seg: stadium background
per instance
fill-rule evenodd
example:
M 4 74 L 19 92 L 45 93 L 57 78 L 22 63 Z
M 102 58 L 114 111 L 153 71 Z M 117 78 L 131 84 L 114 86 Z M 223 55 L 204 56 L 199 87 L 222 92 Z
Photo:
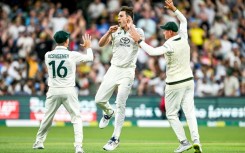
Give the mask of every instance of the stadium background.
M 103 34 L 107 31 L 110 25 L 117 24 L 117 15 L 119 10 L 122 5 L 134 6 L 135 16 L 135 24 L 145 30 L 146 42 L 154 46 L 158 46 L 164 43 L 162 31 L 158 27 L 168 21 L 177 21 L 172 12 L 164 8 L 162 2 L 145 0 L 127 1 L 120 0 L 96 1 L 79 1 L 73 0 L 69 1 L 51 1 L 11 0 L 1 4 L 1 9 L 0 32 L 1 36 L 0 47 L 0 70 L 1 74 L 0 81 L 0 95 L 45 95 L 47 88 L 46 84 L 47 80 L 47 73 L 43 62 L 45 53 L 53 49 L 55 44 L 52 38 L 54 32 L 63 29 L 71 33 L 71 37 L 70 50 L 79 51 L 83 52 L 83 48 L 80 47 L 81 39 L 81 34 L 88 33 L 92 35 L 92 45 L 95 55 L 95 61 L 91 63 L 78 65 L 76 85 L 80 96 L 95 95 L 99 85 L 110 63 L 111 53 L 111 48 L 108 46 L 101 48 L 98 45 L 98 41 Z M 214 1 L 210 0 L 203 1 L 199 0 L 185 1 L 180 0 L 175 2 L 178 8 L 183 11 L 188 20 L 189 36 L 189 40 L 191 48 L 191 66 L 194 73 L 196 85 L 195 97 L 224 96 L 232 97 L 244 96 L 245 92 L 245 51 L 244 30 L 245 26 L 244 9 L 244 0 L 218 0 Z M 137 62 L 136 76 L 131 95 L 157 95 L 164 96 L 164 84 L 166 61 L 162 56 L 156 57 L 150 57 L 144 51 L 140 50 Z
M 162 2 L 157 0 L 108 0 L 80 1 L 76 0 L 66 1 L 51 1 L 11 0 L 0 2 L 0 32 L 1 36 L 0 43 L 0 120 L 4 125 L 15 119 L 25 119 L 33 121 L 38 125 L 44 111 L 45 94 L 47 90 L 47 72 L 43 61 L 45 53 L 53 49 L 55 45 L 52 36 L 57 31 L 63 29 L 71 33 L 71 41 L 68 49 L 84 53 L 84 49 L 79 46 L 83 33 L 89 33 L 92 37 L 92 46 L 95 56 L 94 62 L 78 65 L 76 84 L 81 105 L 81 112 L 88 125 L 95 125 L 101 114 L 97 109 L 94 103 L 93 98 L 110 63 L 111 53 L 111 45 L 101 48 L 97 44 L 101 37 L 108 29 L 110 25 L 117 24 L 117 15 L 122 5 L 132 6 L 135 12 L 134 23 L 145 31 L 146 42 L 156 47 L 164 43 L 163 33 L 158 26 L 170 21 L 177 21 L 172 12 L 164 8 Z M 194 0 L 184 1 L 174 1 L 178 8 L 184 13 L 188 20 L 189 41 L 191 48 L 191 65 L 195 78 L 195 95 L 198 121 L 200 125 L 218 126 L 235 125 L 244 126 L 245 110 L 245 14 L 244 0 L 233 1 L 229 0 Z M 166 119 L 161 112 L 161 103 L 164 99 L 165 75 L 166 62 L 163 56 L 151 57 L 140 49 L 137 64 L 135 81 L 127 104 L 129 116 L 127 125 L 138 125 L 138 121 L 146 121 L 143 126 L 149 125 L 149 120 L 160 121 L 150 125 L 160 126 L 169 126 L 161 119 Z M 58 113 L 58 122 L 64 122 L 69 121 L 69 114 L 63 115 L 66 111 L 62 107 Z M 142 110 L 141 115 L 137 114 L 137 109 Z M 184 121 L 183 114 L 180 118 Z M 110 102 L 114 102 L 113 97 Z
M 135 25 L 144 29 L 147 43 L 153 46 L 159 46 L 165 42 L 159 26 L 169 21 L 177 21 L 171 12 L 164 9 L 162 1 L 156 0 L 80 0 L 46 0 L 42 1 L 28 0 L 2 0 L 0 4 L 0 114 L 0 152 L 34 152 L 29 149 L 33 142 L 38 127 L 44 111 L 45 94 L 47 90 L 47 72 L 43 62 L 45 53 L 53 49 L 55 44 L 52 38 L 54 32 L 63 29 L 71 33 L 71 41 L 69 49 L 76 51 L 83 52 L 83 48 L 79 46 L 81 42 L 81 35 L 88 33 L 92 35 L 92 45 L 96 60 L 92 63 L 78 65 L 76 85 L 79 95 L 81 113 L 83 117 L 85 129 L 85 147 L 92 148 L 89 152 L 97 152 L 110 135 L 112 125 L 104 134 L 97 130 L 98 122 L 101 116 L 101 111 L 97 109 L 94 103 L 94 96 L 110 63 L 111 53 L 110 45 L 102 48 L 98 47 L 98 41 L 111 25 L 117 24 L 117 15 L 121 6 L 125 5 L 134 7 L 135 15 Z M 195 95 L 196 113 L 201 134 L 208 153 L 217 152 L 245 152 L 244 143 L 245 109 L 245 0 L 174 0 L 177 7 L 184 13 L 188 20 L 189 40 L 191 48 L 191 65 L 195 78 Z M 126 142 L 126 151 L 121 146 L 118 152 L 139 152 L 156 153 L 163 148 L 167 149 L 166 153 L 171 152 L 177 144 L 176 139 L 161 111 L 161 103 L 164 97 L 165 75 L 165 61 L 163 57 L 150 57 L 144 51 L 139 50 L 135 80 L 130 97 L 127 102 L 126 121 L 124 126 L 127 127 L 121 136 Z M 57 150 L 45 150 L 49 152 L 70 152 L 63 147 L 71 147 L 72 137 L 70 125 L 68 113 L 61 107 L 57 113 L 53 126 L 66 126 L 61 129 L 56 127 L 48 140 L 47 144 L 53 148 L 64 145 Z M 59 131 L 63 133 L 62 129 L 66 131 L 59 141 L 55 143 Z M 29 133 L 24 136 L 24 129 L 30 126 Z M 186 125 L 183 113 L 180 117 L 184 125 Z M 140 132 L 136 135 L 131 137 L 132 132 Z M 114 103 L 114 95 L 109 102 Z M 98 139 L 97 134 L 105 137 Z M 151 130 L 152 135 L 145 135 Z M 156 147 L 153 151 L 149 146 Z M 15 144 L 12 148 L 8 144 Z M 136 127 L 149 127 L 141 129 Z M 23 138 L 21 143 L 19 138 Z M 132 146 L 136 150 L 131 150 Z M 17 129 L 10 127 L 18 127 Z

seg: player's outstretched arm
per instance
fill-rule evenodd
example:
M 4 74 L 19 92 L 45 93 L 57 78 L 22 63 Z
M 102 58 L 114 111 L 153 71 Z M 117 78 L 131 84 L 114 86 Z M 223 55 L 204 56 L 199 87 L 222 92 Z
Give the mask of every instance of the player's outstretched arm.
M 113 25 L 115 26 L 111 26 L 107 32 L 103 35 L 99 41 L 99 46 L 102 47 L 108 44 L 111 40 L 111 34 L 115 32 L 116 30 L 117 32 L 118 26 L 119 25 Z
M 183 14 L 177 9 L 173 3 L 173 1 L 171 0 L 166 0 L 165 3 L 165 8 L 172 10 L 175 14 L 180 22 L 179 34 L 180 36 L 185 38 L 188 39 L 187 26 L 187 20 Z
M 86 49 L 87 49 L 87 55 L 82 55 L 80 60 L 78 61 L 85 61 L 83 62 L 89 61 L 93 61 L 94 55 L 93 57 L 93 53 L 91 47 L 91 36 L 88 34 L 86 34 L 82 36 L 83 42 L 83 44 L 79 44 Z
M 171 51 L 171 47 L 170 46 L 166 46 L 166 45 L 154 48 L 146 43 L 142 39 L 140 35 L 136 30 L 135 28 L 130 28 L 129 33 L 132 39 L 137 43 L 138 43 L 141 48 L 150 55 L 152 56 L 156 56 L 161 55 L 169 51 Z

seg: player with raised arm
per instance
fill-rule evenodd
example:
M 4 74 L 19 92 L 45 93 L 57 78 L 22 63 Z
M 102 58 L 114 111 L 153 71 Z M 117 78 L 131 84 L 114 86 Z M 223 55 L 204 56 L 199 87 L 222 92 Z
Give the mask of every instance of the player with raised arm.
M 99 43 L 100 47 L 104 46 L 111 42 L 112 44 L 112 51 L 113 55 L 111 61 L 111 65 L 106 73 L 100 86 L 95 97 L 95 101 L 98 107 L 102 109 L 104 114 L 99 124 L 99 128 L 105 128 L 109 124 L 109 120 L 115 115 L 115 124 L 114 131 L 111 138 L 108 142 L 102 149 L 110 151 L 115 149 L 119 144 L 119 139 L 121 132 L 122 127 L 124 122 L 125 116 L 126 101 L 130 92 L 134 79 L 138 49 L 138 45 L 130 36 L 128 32 L 129 29 L 128 24 L 133 22 L 133 8 L 125 6 L 123 6 L 120 11 L 118 15 L 118 25 L 111 26 L 104 36 L 100 39 Z M 116 110 L 114 110 L 109 103 L 109 100 L 113 93 L 118 88 L 116 100 Z M 140 34 L 140 38 L 144 40 L 144 34 L 142 29 L 136 28 L 136 31 Z
M 70 34 L 64 31 L 59 31 L 55 33 L 54 38 L 57 44 L 56 48 L 52 51 L 47 52 L 45 55 L 45 63 L 47 67 L 49 76 L 48 80 L 48 84 L 49 88 L 46 96 L 46 100 L 45 104 L 46 110 L 44 117 L 42 121 L 36 137 L 36 140 L 33 146 L 33 149 L 45 149 L 43 144 L 46 138 L 48 131 L 52 124 L 52 122 L 56 112 L 61 105 L 63 105 L 69 113 L 71 117 L 71 123 L 73 124 L 75 139 L 74 148 L 75 146 L 75 153 L 84 153 L 82 146 L 83 134 L 83 129 L 82 120 L 80 114 L 80 109 L 78 98 L 78 94 L 75 88 L 76 64 L 82 62 L 86 62 L 93 61 L 93 53 L 91 47 L 91 36 L 87 35 L 83 36 L 83 42 L 82 46 L 87 49 L 87 54 L 82 54 L 75 51 L 70 51 L 66 48 L 69 46 L 69 36 Z
M 178 112 L 182 106 L 182 108 L 186 117 L 190 132 L 193 143 L 193 147 L 196 153 L 201 153 L 202 151 L 199 136 L 197 122 L 195 114 L 194 99 L 194 85 L 193 74 L 190 65 L 190 47 L 188 43 L 187 25 L 187 21 L 183 14 L 176 8 L 171 0 L 166 0 L 165 2 L 166 6 L 165 7 L 173 11 L 179 20 L 180 24 L 179 33 L 177 24 L 173 22 L 169 22 L 160 27 L 165 30 L 163 33 L 167 41 L 160 47 L 154 48 L 145 43 L 140 37 L 135 28 L 131 27 L 129 31 L 131 36 L 139 45 L 142 49 L 146 51 L 149 55 L 153 56 L 164 55 L 167 63 L 166 78 L 165 99 L 166 97 L 166 115 L 169 121 L 171 126 L 175 133 L 181 145 L 173 152 L 178 153 L 183 152 L 192 148 L 192 146 L 188 140 L 185 134 L 183 126 L 180 121 L 178 117 Z

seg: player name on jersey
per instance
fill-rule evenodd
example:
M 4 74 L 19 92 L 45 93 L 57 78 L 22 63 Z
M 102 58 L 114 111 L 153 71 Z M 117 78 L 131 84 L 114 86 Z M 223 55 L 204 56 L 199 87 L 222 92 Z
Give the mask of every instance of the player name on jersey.
M 50 54 L 49 53 L 48 58 L 53 58 L 64 59 L 69 58 L 69 54 Z

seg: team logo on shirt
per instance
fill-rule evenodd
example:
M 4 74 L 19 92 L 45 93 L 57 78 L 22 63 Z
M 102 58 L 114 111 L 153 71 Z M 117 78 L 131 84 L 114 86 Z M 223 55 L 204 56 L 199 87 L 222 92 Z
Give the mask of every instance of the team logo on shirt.
M 130 45 L 127 45 L 130 43 L 130 39 L 126 37 L 122 37 L 120 40 L 120 45 L 126 47 L 130 47 Z

